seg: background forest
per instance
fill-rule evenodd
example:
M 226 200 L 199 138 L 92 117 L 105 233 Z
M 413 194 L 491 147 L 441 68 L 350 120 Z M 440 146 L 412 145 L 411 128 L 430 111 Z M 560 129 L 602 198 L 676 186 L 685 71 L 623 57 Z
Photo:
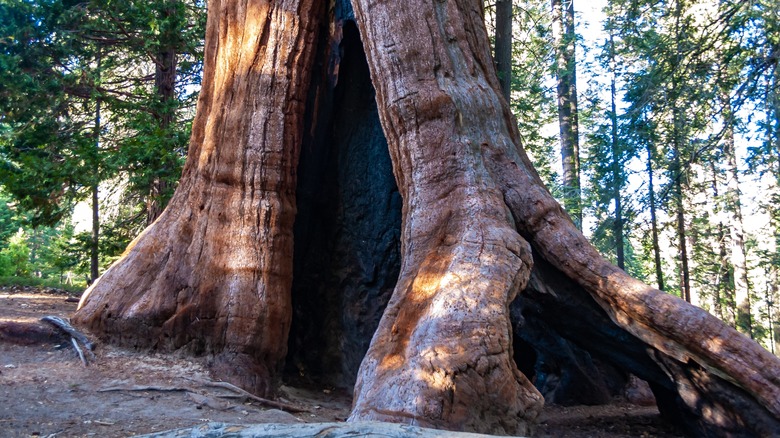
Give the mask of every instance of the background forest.
M 780 7 L 777 0 L 725 1 L 612 0 L 599 2 L 596 14 L 571 0 L 498 1 L 485 3 L 485 17 L 495 37 L 497 67 L 527 149 L 547 185 L 603 254 L 635 277 L 708 310 L 777 354 L 780 325 L 780 68 Z M 82 286 L 96 278 L 143 228 L 157 218 L 177 184 L 186 151 L 202 65 L 205 1 L 193 0 L 112 1 L 0 0 L 0 274 L 6 283 L 43 282 Z

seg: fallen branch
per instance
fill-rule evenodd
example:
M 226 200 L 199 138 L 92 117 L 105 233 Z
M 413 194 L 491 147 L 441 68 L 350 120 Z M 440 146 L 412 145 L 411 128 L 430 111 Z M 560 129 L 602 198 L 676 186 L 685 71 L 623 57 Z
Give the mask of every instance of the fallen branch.
M 73 338 L 74 338 L 83 345 L 90 351 L 93 351 L 95 347 L 84 334 L 75 329 L 70 323 L 61 317 L 48 315 L 50 316 L 45 316 L 40 320 L 53 325 L 58 328 L 67 333 Z
M 79 345 L 79 341 L 86 348 L 93 360 L 96 356 L 92 352 L 94 346 L 85 335 L 77 330 L 66 320 L 60 317 L 49 315 L 50 316 L 45 316 L 40 320 L 50 324 L 71 336 L 72 343 L 80 359 L 85 367 L 88 366 L 88 361 Z
M 47 343 L 51 343 L 55 344 L 63 342 L 66 338 L 62 331 L 49 324 L 34 322 L 0 321 L 0 342 L 8 342 L 20 345 L 33 345 Z
M 127 391 L 149 391 L 172 392 L 195 392 L 192 388 L 185 387 L 165 386 L 156 386 L 134 385 L 126 385 L 124 386 L 120 385 L 116 386 L 98 389 L 97 392 Z
M 285 403 L 259 397 L 248 392 L 234 385 L 227 382 L 205 380 L 187 379 L 207 386 L 225 389 L 236 393 L 246 398 L 259 403 L 265 406 L 271 407 L 294 413 L 300 413 L 304 412 L 308 413 L 313 412 L 306 408 Z
M 89 365 L 86 358 L 85 357 L 83 352 L 79 346 L 77 341 L 75 338 L 71 337 L 71 341 L 79 356 L 82 362 L 85 367 Z
M 239 395 L 217 395 L 217 397 L 228 398 L 234 398 L 239 397 L 252 400 L 265 406 L 280 409 L 288 412 L 299 413 L 303 412 L 308 413 L 313 412 L 306 408 L 263 398 L 254 395 L 238 387 L 227 382 L 193 379 L 189 378 L 190 381 L 210 387 L 226 389 Z M 197 392 L 192 387 L 141 385 L 119 385 L 110 387 L 98 389 L 97 392 L 126 391 L 136 391 L 187 392 L 196 394 Z

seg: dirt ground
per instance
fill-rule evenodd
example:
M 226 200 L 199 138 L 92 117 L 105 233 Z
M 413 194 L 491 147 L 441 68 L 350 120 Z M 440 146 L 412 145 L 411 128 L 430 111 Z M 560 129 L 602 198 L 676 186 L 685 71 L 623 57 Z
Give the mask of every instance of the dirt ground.
M 95 359 L 85 368 L 74 349 L 68 344 L 38 343 L 26 346 L 3 342 L 0 335 L 0 437 L 120 437 L 191 426 L 206 422 L 241 423 L 279 423 L 344 421 L 349 412 L 351 394 L 331 388 L 307 388 L 283 386 L 281 401 L 303 408 L 303 412 L 289 413 L 268 407 L 226 389 L 210 386 L 210 378 L 203 364 L 190 358 L 127 351 L 106 345 L 98 345 Z M 561 438 L 682 437 L 662 422 L 656 408 L 617 403 L 609 406 L 546 407 L 541 416 L 536 436 Z M 76 302 L 66 302 L 67 296 L 51 291 L 0 288 L 0 322 L 36 322 L 45 315 L 69 316 L 75 310 Z

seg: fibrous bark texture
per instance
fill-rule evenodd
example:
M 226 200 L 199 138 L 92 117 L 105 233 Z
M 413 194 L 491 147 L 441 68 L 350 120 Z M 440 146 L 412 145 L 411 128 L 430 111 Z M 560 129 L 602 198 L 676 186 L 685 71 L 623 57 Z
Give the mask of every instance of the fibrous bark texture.
M 378 108 L 391 153 L 395 175 L 403 199 L 402 262 L 399 280 L 359 372 L 351 420 L 387 420 L 448 429 L 517 434 L 527 433 L 542 406 L 542 397 L 512 362 L 511 326 L 508 305 L 527 282 L 531 263 L 529 246 L 517 233 L 500 186 L 483 155 L 487 144 L 499 149 L 514 148 L 508 130 L 509 113 L 500 92 L 478 1 L 424 2 L 374 2 L 358 0 L 353 2 L 377 95 Z
M 187 161 L 179 187 L 165 212 L 132 243 L 124 255 L 84 294 L 74 321 L 113 343 L 166 350 L 186 349 L 196 354 L 214 354 L 213 367 L 219 377 L 263 396 L 270 392 L 286 352 L 286 339 L 291 319 L 290 290 L 292 279 L 292 225 L 294 221 L 296 173 L 308 77 L 315 47 L 315 32 L 322 8 L 319 0 L 211 0 L 209 6 L 203 83 Z
M 576 81 L 576 71 L 575 48 L 576 42 L 573 0 L 551 0 L 553 41 L 555 53 L 556 85 L 562 165 L 562 183 L 564 206 L 580 229 L 582 224 L 582 215 L 580 174 L 578 113 Z
M 501 87 L 502 94 L 508 102 L 511 98 L 512 68 L 512 42 L 513 32 L 512 28 L 513 20 L 513 4 L 512 0 L 497 0 L 495 6 L 495 55 L 496 67 Z
M 395 175 L 403 198 L 402 265 L 398 283 L 359 372 L 351 420 L 370 419 L 411 422 L 423 425 L 494 432 L 524 433 L 537 413 L 540 397 L 505 359 L 510 353 L 507 304 L 529 279 L 531 262 L 527 240 L 551 272 L 528 291 L 541 290 L 548 296 L 536 295 L 548 313 L 574 296 L 546 286 L 561 278 L 583 293 L 581 312 L 591 312 L 590 322 L 569 327 L 571 339 L 650 382 L 663 413 L 698 435 L 770 436 L 780 425 L 780 361 L 759 346 L 704 311 L 629 277 L 596 252 L 540 181 L 519 143 L 519 137 L 497 82 L 477 1 L 461 0 L 402 3 L 353 0 L 377 95 L 380 117 L 388 139 Z M 605 346 L 595 345 L 571 327 L 587 328 Z M 558 322 L 554 312 L 545 317 L 548 323 Z M 575 320 L 581 314 L 569 311 Z

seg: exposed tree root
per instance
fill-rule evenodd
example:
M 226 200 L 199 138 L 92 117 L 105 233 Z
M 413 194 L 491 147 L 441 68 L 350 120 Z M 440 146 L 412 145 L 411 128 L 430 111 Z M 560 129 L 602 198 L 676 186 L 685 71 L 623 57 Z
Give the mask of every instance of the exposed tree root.
M 309 413 L 312 411 L 303 407 L 259 397 L 248 392 L 234 385 L 227 382 L 195 379 L 186 379 L 192 382 L 202 386 L 225 389 L 234 393 L 240 398 L 250 400 L 258 403 L 264 406 L 278 409 L 293 413 Z M 127 391 L 146 391 L 198 393 L 198 389 L 186 386 L 170 386 L 148 385 L 117 385 L 99 389 L 98 392 Z M 217 397 L 228 398 L 236 398 L 236 395 L 217 395 Z

